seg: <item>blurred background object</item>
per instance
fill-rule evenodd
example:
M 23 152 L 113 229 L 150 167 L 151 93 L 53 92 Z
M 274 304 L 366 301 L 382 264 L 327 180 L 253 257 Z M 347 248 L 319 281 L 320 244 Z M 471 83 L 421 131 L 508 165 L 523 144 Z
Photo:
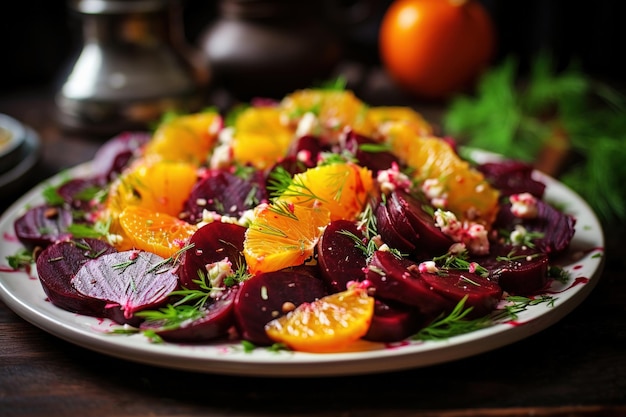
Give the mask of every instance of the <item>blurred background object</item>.
M 429 0 L 395 0 L 385 12 L 379 31 L 379 53 L 383 66 L 396 83 L 418 97 L 436 100 L 446 99 L 474 85 L 476 80 L 488 67 L 492 61 L 495 52 L 496 36 L 493 21 L 483 4 L 476 0 L 433 1 Z
M 620 85 L 624 83 L 626 64 L 619 56 L 624 36 L 620 26 L 625 3 L 611 0 L 597 0 L 592 4 L 547 0 L 480 0 L 492 17 L 496 28 L 497 44 L 494 64 L 511 55 L 517 56 L 521 71 L 528 69 L 534 56 L 542 50 L 550 50 L 557 66 L 563 68 L 576 60 L 588 75 Z M 0 95 L 31 89 L 56 89 L 62 81 L 64 69 L 81 48 L 82 21 L 68 6 L 67 0 L 34 0 L 27 2 L 12 2 L 12 12 L 5 18 L 0 30 L 4 62 L 0 79 Z M 353 26 L 337 25 L 328 20 L 324 20 L 328 35 L 335 38 L 341 47 L 340 62 L 350 61 L 366 65 L 380 65 L 377 41 L 378 31 L 383 14 L 392 0 L 379 0 L 370 18 L 364 24 Z M 195 0 L 177 0 L 182 14 L 182 34 L 188 45 L 200 48 L 211 26 L 220 24 L 224 11 L 217 1 Z M 359 10 L 359 0 L 324 0 L 340 9 Z M 320 66 L 325 59 L 328 66 L 338 59 L 334 56 L 324 57 L 320 49 L 306 51 Z M 223 2 L 236 9 L 256 0 L 232 0 Z M 295 17 L 282 16 L 282 22 L 297 21 Z M 256 84 L 250 93 L 257 94 L 263 86 Z M 283 6 L 297 3 L 302 7 L 306 2 L 284 2 Z M 334 50 L 325 40 L 324 44 L 328 51 Z
M 172 0 L 69 0 L 69 10 L 77 15 L 81 29 L 81 44 L 77 57 L 71 61 L 67 73 L 62 76 L 56 97 L 60 123 L 67 128 L 86 130 L 96 133 L 113 134 L 122 130 L 143 127 L 148 123 L 157 121 L 166 111 L 181 111 L 186 112 L 198 110 L 203 100 L 201 90 L 207 79 L 193 63 L 183 37 L 183 23 L 177 9 L 180 5 Z
M 340 59 L 342 53 L 341 46 L 332 28 L 328 28 L 323 2 L 315 1 L 255 0 L 220 0 L 217 19 L 208 19 L 207 27 L 200 33 L 198 43 L 207 64 L 215 72 L 216 83 L 231 92 L 239 99 L 248 100 L 253 96 L 279 98 L 291 91 L 328 78 Z

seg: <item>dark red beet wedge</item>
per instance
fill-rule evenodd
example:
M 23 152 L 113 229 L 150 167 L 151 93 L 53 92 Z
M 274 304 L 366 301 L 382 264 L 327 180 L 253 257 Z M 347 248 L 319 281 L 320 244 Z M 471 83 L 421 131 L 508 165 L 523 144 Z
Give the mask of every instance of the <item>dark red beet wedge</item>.
M 196 183 L 184 205 L 183 211 L 188 222 L 197 224 L 202 218 L 204 209 L 223 215 L 237 217 L 241 216 L 244 211 L 252 208 L 262 202 L 267 200 L 267 193 L 265 187 L 265 180 L 259 172 L 249 178 L 245 179 L 226 171 L 220 170 L 209 170 L 204 177 Z
M 45 247 L 55 242 L 71 238 L 71 234 L 67 232 L 68 226 L 73 223 L 73 219 L 71 210 L 61 207 L 56 207 L 45 205 L 41 205 L 29 209 L 21 216 L 16 219 L 14 223 L 14 229 L 17 237 L 26 248 L 32 249 L 35 247 Z
M 521 193 L 528 192 L 539 198 L 543 197 L 546 185 L 532 178 L 533 169 L 532 165 L 521 161 L 507 160 L 506 161 L 485 163 L 477 166 L 477 169 L 484 174 L 486 180 L 501 192 L 500 193 L 504 196 Z
M 412 232 L 412 229 L 401 229 L 402 224 L 398 222 L 398 227 L 396 227 L 396 223 L 391 219 L 389 210 L 387 204 L 382 203 L 377 205 L 375 212 L 378 232 L 384 242 L 391 248 L 399 250 L 402 253 L 412 254 L 416 248 L 415 244 L 409 239 L 416 240 Z
M 101 317 L 105 316 L 105 301 L 91 298 L 79 293 L 71 284 L 71 280 L 74 276 L 85 263 L 99 256 L 115 252 L 114 248 L 105 242 L 94 239 L 82 239 L 75 241 L 64 241 L 50 245 L 40 253 L 36 261 L 38 276 L 43 289 L 51 303 L 58 307 L 68 311 L 80 314 Z
M 200 318 L 171 327 L 165 326 L 157 322 L 143 322 L 140 327 L 143 331 L 149 329 L 154 331 L 166 341 L 175 342 L 205 342 L 224 337 L 228 334 L 229 330 L 234 324 L 234 301 L 239 287 L 230 287 L 208 305 L 204 311 L 204 315 Z
M 357 247 L 354 238 L 347 234 L 350 234 L 363 241 L 364 236 L 358 229 L 356 223 L 346 220 L 339 220 L 329 223 L 317 244 L 318 263 L 322 277 L 331 292 L 338 292 L 346 290 L 348 282 L 353 281 L 362 281 L 365 276 L 364 269 L 367 263 L 365 255 L 361 249 Z
M 392 153 L 383 149 L 383 144 L 373 139 L 359 134 L 351 130 L 345 137 L 342 145 L 344 149 L 348 150 L 351 154 L 355 156 L 359 164 L 372 170 L 375 174 L 379 171 L 389 169 L 395 163 L 400 165 L 400 160 Z
M 304 273 L 284 271 L 277 271 L 258 274 L 243 282 L 235 300 L 234 309 L 237 329 L 241 338 L 260 346 L 272 345 L 273 341 L 266 335 L 264 327 L 266 323 L 286 313 L 293 308 L 305 302 L 311 302 L 327 294 L 324 284 L 321 280 Z
M 401 259 L 386 251 L 376 251 L 373 255 L 367 270 L 366 278 L 374 289 L 374 297 L 397 302 L 416 307 L 425 315 L 436 315 L 443 311 L 449 311 L 455 304 L 447 298 L 433 291 L 421 278 L 417 264 L 406 259 Z
M 132 158 L 140 149 L 144 145 L 150 140 L 151 136 L 150 132 L 123 132 L 104 143 L 98 150 L 94 156 L 92 163 L 93 176 L 107 181 L 112 179 L 123 170 Z
M 85 263 L 71 281 L 76 290 L 86 296 L 106 301 L 112 306 L 119 306 L 123 312 L 124 319 L 131 320 L 135 312 L 144 309 L 157 307 L 166 301 L 168 296 L 178 285 L 178 277 L 169 269 L 160 268 L 159 266 L 163 261 L 162 257 L 148 252 L 132 250 L 121 252 L 111 253 Z
M 516 295 L 528 296 L 535 294 L 544 289 L 548 283 L 548 277 L 549 259 L 547 255 L 535 249 L 526 247 L 507 245 L 492 245 L 490 256 L 485 259 L 476 259 L 480 265 L 489 270 L 491 280 L 498 283 L 503 290 L 509 293 Z
M 199 273 L 206 273 L 206 265 L 215 263 L 223 260 L 227 258 L 232 264 L 232 269 L 235 271 L 241 267 L 245 261 L 242 253 L 246 227 L 235 224 L 218 222 L 213 222 L 199 228 L 190 238 L 189 243 L 195 246 L 185 252 L 182 258 L 181 264 L 177 272 L 182 286 L 189 289 L 198 289 L 199 285 L 193 281 L 199 280 Z
M 395 190 L 387 200 L 390 214 L 392 220 L 406 218 L 414 231 L 419 236 L 419 240 L 416 245 L 420 256 L 431 257 L 446 253 L 453 241 L 440 230 L 437 226 L 432 215 L 427 212 L 423 207 L 423 203 L 416 198 L 405 192 L 400 190 Z
M 375 304 L 374 313 L 370 327 L 363 339 L 376 342 L 389 343 L 403 340 L 416 333 L 423 325 L 424 321 L 424 317 L 417 308 L 402 304 L 384 301 L 376 299 Z
M 436 273 L 421 273 L 421 277 L 433 291 L 456 304 L 466 297 L 465 308 L 471 307 L 473 311 L 469 314 L 473 317 L 478 317 L 486 315 L 496 307 L 502 295 L 502 288 L 496 283 L 479 275 L 466 271 L 450 269 Z
M 102 181 L 95 178 L 75 178 L 66 182 L 57 188 L 57 193 L 68 205 L 74 209 L 88 211 L 92 209 L 92 204 L 93 190 L 99 190 L 106 186 Z
M 562 254 L 569 246 L 575 232 L 576 218 L 557 209 L 543 200 L 537 200 L 537 209 L 538 213 L 535 218 L 525 219 L 521 219 L 514 216 L 511 212 L 511 203 L 506 203 L 501 205 L 494 227 L 506 230 L 513 231 L 516 225 L 521 225 L 527 230 L 531 232 L 539 232 L 543 234 L 543 237 L 532 239 L 537 250 L 545 253 L 552 258 Z

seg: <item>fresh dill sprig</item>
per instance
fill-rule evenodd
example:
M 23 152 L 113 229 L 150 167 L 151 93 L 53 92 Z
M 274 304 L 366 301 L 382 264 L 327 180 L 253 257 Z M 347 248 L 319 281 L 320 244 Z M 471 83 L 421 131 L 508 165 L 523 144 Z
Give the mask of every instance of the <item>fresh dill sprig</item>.
M 146 319 L 146 321 L 154 323 L 159 323 L 160 327 L 164 329 L 169 329 L 178 328 L 182 323 L 198 319 L 204 316 L 204 311 L 196 306 L 183 304 L 177 305 L 169 304 L 157 310 L 143 310 L 135 313 L 136 316 Z
M 303 182 L 297 175 L 292 177 L 292 175 L 285 169 L 279 166 L 271 172 L 268 181 L 268 185 L 267 189 L 271 192 L 271 197 L 295 197 L 304 199 L 305 202 L 316 200 L 323 202 L 325 201 L 318 196 L 309 188 Z
M 12 269 L 17 270 L 27 268 L 35 262 L 32 251 L 30 251 L 24 248 L 20 248 L 14 255 L 10 255 L 6 257 L 7 261 L 9 265 Z
M 192 243 L 187 245 L 175 252 L 171 257 L 165 258 L 161 261 L 156 264 L 146 271 L 146 273 L 154 273 L 156 274 L 161 273 L 169 269 L 175 265 L 180 262 L 181 256 L 187 251 L 193 248 L 196 245 Z
M 439 265 L 443 269 L 450 269 L 461 270 L 475 273 L 481 276 L 485 277 L 489 276 L 489 270 L 477 263 L 468 261 L 469 257 L 469 252 L 465 249 L 458 253 L 453 253 L 449 251 L 446 254 L 433 258 L 433 261 Z
M 570 277 L 570 273 L 562 267 L 554 265 L 550 265 L 548 268 L 548 277 L 549 277 L 561 283 L 565 283 L 569 282 Z
M 526 259 L 530 257 L 531 259 L 539 256 L 539 253 L 530 254 L 526 254 L 516 255 L 517 251 L 513 249 L 505 255 L 496 256 L 496 261 L 509 262 L 514 261 L 522 259 Z
M 362 251 L 365 256 L 368 260 L 372 257 L 375 251 L 379 250 L 382 243 L 377 228 L 377 223 L 372 206 L 369 202 L 360 214 L 358 223 L 357 224 L 357 229 L 363 231 L 363 237 L 358 236 L 347 230 L 340 230 L 339 233 L 352 239 L 356 248 Z M 389 251 L 399 258 L 403 258 L 403 254 L 398 250 L 394 248 L 388 248 Z
M 76 247 L 85 251 L 85 256 L 92 259 L 98 258 L 100 256 L 105 252 L 106 252 L 106 248 L 104 248 L 98 251 L 94 251 L 94 249 L 87 243 L 83 240 L 72 239 L 73 243 Z
M 67 230 L 71 233 L 73 237 L 77 239 L 86 238 L 100 238 L 105 237 L 110 234 L 111 219 L 109 218 L 105 220 L 101 220 L 96 222 L 91 225 L 82 223 L 74 223 L 68 226 Z
M 411 337 L 412 340 L 432 341 L 445 340 L 452 337 L 486 328 L 496 324 L 518 319 L 518 315 L 522 312 L 527 310 L 530 307 L 544 303 L 553 308 L 556 298 L 547 295 L 543 295 L 535 298 L 531 298 L 520 296 L 509 296 L 505 298 L 506 304 L 501 308 L 496 310 L 489 315 L 468 320 L 467 316 L 472 312 L 472 307 L 465 307 L 467 296 L 458 302 L 454 309 L 449 313 L 438 317 Z
M 472 307 L 465 308 L 465 302 L 468 296 L 465 296 L 448 315 L 442 315 L 420 330 L 411 338 L 414 340 L 430 341 L 448 339 L 448 338 L 478 330 L 489 326 L 493 322 L 487 317 L 483 317 L 467 321 L 466 316 L 473 310 Z

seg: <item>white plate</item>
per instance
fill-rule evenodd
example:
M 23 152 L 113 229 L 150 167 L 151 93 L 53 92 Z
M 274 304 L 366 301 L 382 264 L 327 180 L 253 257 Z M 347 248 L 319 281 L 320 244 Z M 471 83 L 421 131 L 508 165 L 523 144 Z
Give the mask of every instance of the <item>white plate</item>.
M 378 347 L 374 350 L 328 354 L 311 354 L 285 351 L 275 352 L 260 348 L 246 353 L 238 342 L 205 345 L 151 344 L 143 335 L 124 336 L 107 334 L 103 331 L 117 326 L 110 322 L 66 312 L 54 306 L 48 301 L 37 279 L 22 272 L 7 272 L 5 267 L 0 274 L 0 296 L 7 305 L 20 316 L 43 330 L 77 345 L 105 354 L 124 359 L 157 366 L 211 373 L 254 376 L 332 376 L 391 371 L 437 364 L 478 354 L 518 341 L 546 328 L 564 317 L 585 299 L 599 280 L 604 258 L 604 237 L 600 223 L 588 205 L 573 191 L 553 179 L 536 173 L 539 179 L 547 182 L 546 199 L 557 202 L 577 218 L 576 232 L 568 255 L 562 266 L 572 275 L 568 284 L 555 283 L 549 292 L 557 299 L 552 308 L 543 302 L 521 313 L 515 322 L 499 324 L 471 333 L 436 342 L 410 342 Z M 6 257 L 15 254 L 20 247 L 14 236 L 13 221 L 28 207 L 41 202 L 42 184 L 29 192 L 6 211 L 0 220 L 0 230 L 3 240 L 0 250 L 0 264 L 6 265 Z M 87 175 L 90 167 L 87 163 L 76 168 L 69 173 L 77 177 Z M 60 180 L 60 174 L 48 181 L 53 184 Z

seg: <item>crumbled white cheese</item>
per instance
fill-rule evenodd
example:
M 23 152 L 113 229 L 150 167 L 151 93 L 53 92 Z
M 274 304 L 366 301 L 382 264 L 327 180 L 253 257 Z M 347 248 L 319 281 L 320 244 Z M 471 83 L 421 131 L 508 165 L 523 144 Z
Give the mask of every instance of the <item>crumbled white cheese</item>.
M 440 270 L 439 269 L 434 261 L 423 261 L 425 262 L 421 262 L 418 266 L 418 271 L 421 273 L 436 273 Z
M 423 181 L 421 188 L 422 191 L 426 197 L 435 208 L 440 208 L 442 209 L 446 207 L 448 203 L 448 195 L 445 190 L 445 186 L 441 182 L 441 181 L 435 178 L 430 178 Z
M 377 175 L 377 182 L 382 193 L 388 194 L 399 188 L 401 189 L 408 190 L 411 185 L 411 180 L 407 175 L 401 172 L 397 163 L 393 162 L 391 167 L 388 169 L 379 171 Z
M 529 219 L 536 218 L 538 214 L 537 201 L 536 197 L 531 194 L 526 192 L 526 193 L 515 194 L 510 196 L 509 200 L 511 203 L 511 213 L 515 216 L 519 218 Z
M 306 112 L 301 118 L 298 123 L 296 130 L 296 137 L 298 138 L 311 135 L 312 136 L 318 135 L 320 132 L 320 123 L 315 114 L 311 112 Z
M 210 296 L 214 298 L 220 295 L 223 290 L 224 279 L 229 276 L 234 274 L 232 267 L 232 263 L 227 259 L 229 258 L 224 258 L 223 260 L 205 265 L 207 281 L 211 284 L 211 291 Z
M 450 237 L 453 241 L 465 244 L 468 251 L 474 254 L 487 254 L 489 251 L 488 231 L 483 224 L 470 221 L 459 221 L 454 213 L 437 208 L 434 215 L 436 224 L 443 233 Z
M 528 231 L 527 230 L 524 226 L 520 225 L 515 225 L 515 228 L 511 233 L 509 238 L 512 244 L 517 246 L 524 245 L 526 240 L 526 236 L 528 235 Z

